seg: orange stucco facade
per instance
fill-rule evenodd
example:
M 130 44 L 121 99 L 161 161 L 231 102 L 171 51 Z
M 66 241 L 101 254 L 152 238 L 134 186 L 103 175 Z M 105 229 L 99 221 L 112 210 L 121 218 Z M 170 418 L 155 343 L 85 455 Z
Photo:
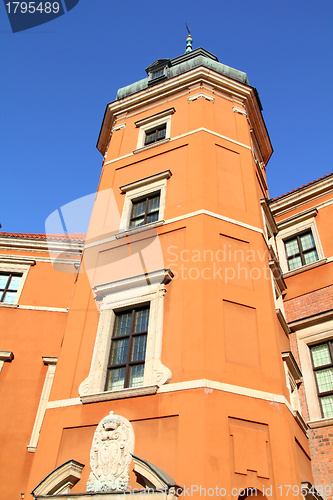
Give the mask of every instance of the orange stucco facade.
M 283 308 L 277 301 L 286 294 L 283 279 L 272 272 L 272 252 L 280 253 L 275 244 L 276 226 L 269 207 L 265 171 L 272 149 L 261 113 L 260 99 L 243 74 L 219 64 L 214 55 L 200 49 L 175 60 L 159 60 L 155 67 L 164 72 L 162 80 L 154 81 L 154 65 L 148 68 L 148 84 L 122 89 L 116 100 L 107 106 L 97 146 L 104 157 L 102 173 L 79 272 L 63 273 L 39 261 L 29 271 L 18 303 L 63 309 L 43 311 L 20 310 L 11 305 L 0 310 L 6 334 L 1 337 L 1 350 L 14 353 L 14 360 L 2 364 L 0 391 L 8 410 L 0 415 L 5 443 L 12 455 L 3 456 L 1 472 L 7 497 L 42 498 L 46 495 L 92 499 L 86 491 L 90 470 L 90 451 L 97 426 L 111 411 L 129 421 L 135 436 L 134 454 L 166 472 L 183 490 L 184 497 L 246 498 L 240 493 L 247 488 L 256 488 L 256 496 L 268 498 L 302 498 L 301 487 L 313 481 L 306 423 L 293 403 L 286 377 L 286 367 L 298 362 L 290 355 L 289 331 Z M 126 387 L 104 385 L 110 371 L 109 353 L 116 340 L 114 331 L 121 315 L 131 309 L 150 308 L 142 377 Z M 48 366 L 58 360 L 34 449 L 27 449 Z M 155 196 L 160 202 L 152 221 L 136 225 L 133 208 Z M 57 479 L 48 488 L 46 478 L 69 460 L 81 464 L 76 479 Z M 304 274 L 288 278 L 287 301 L 299 295 L 299 290 L 313 290 L 313 280 Z M 130 465 L 128 491 L 143 487 Z M 333 282 L 325 271 L 316 277 L 322 288 Z M 147 137 L 156 131 L 164 136 L 149 143 Z M 116 492 L 104 490 L 103 498 L 115 498 Z M 328 230 L 322 246 L 331 245 Z M 80 244 L 75 255 L 80 260 Z M 171 491 L 164 498 L 175 498 Z M 68 490 L 61 489 L 68 480 Z M 23 250 L 13 253 L 26 256 Z

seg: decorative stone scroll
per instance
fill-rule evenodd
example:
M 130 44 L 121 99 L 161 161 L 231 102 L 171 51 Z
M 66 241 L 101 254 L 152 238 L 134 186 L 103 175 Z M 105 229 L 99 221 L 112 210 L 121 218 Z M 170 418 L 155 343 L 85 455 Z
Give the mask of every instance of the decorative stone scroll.
M 134 434 L 132 426 L 128 420 L 122 416 L 116 415 L 111 410 L 110 414 L 101 420 L 96 429 L 93 440 L 90 455 L 90 462 L 91 472 L 88 479 L 87 486 L 87 492 L 104 492 L 123 491 L 127 490 L 129 483 L 129 470 L 134 448 Z

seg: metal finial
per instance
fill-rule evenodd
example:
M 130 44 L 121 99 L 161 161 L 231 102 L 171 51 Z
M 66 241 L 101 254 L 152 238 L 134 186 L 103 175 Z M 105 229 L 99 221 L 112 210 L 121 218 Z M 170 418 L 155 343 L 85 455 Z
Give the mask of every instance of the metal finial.
M 188 32 L 188 35 L 186 41 L 186 49 L 185 53 L 188 53 L 192 51 L 192 44 L 193 40 L 191 34 L 190 35 L 190 30 L 187 24 L 185 23 L 186 24 L 186 28 Z

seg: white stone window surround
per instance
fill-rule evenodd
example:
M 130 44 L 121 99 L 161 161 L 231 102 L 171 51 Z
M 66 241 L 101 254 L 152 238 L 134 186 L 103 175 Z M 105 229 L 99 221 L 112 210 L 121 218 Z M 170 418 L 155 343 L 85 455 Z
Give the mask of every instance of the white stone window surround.
M 285 276 L 296 274 L 305 270 L 316 266 L 326 261 L 323 251 L 314 217 L 318 213 L 315 209 L 302 216 L 302 214 L 297 218 L 295 218 L 293 223 L 289 225 L 288 223 L 283 224 L 283 222 L 278 223 L 279 231 L 278 235 L 276 237 L 277 251 L 278 251 L 281 268 Z M 318 261 L 296 269 L 289 271 L 288 266 L 284 241 L 308 230 L 311 230 L 314 239 L 318 257 Z
M 171 280 L 173 275 L 170 270 L 161 270 L 151 273 L 147 276 L 143 275 L 99 286 L 94 289 L 97 295 L 97 299 L 102 299 L 100 306 L 100 316 L 90 370 L 88 377 L 80 384 L 79 392 L 82 403 L 93 401 L 106 400 L 156 393 L 159 386 L 168 382 L 172 376 L 169 369 L 161 364 L 163 320 L 163 308 L 164 296 L 167 290 L 165 285 Z M 117 312 L 134 306 L 147 304 L 150 308 L 143 386 L 136 388 L 129 388 L 113 391 L 105 391 L 105 385 L 107 373 L 107 368 L 111 347 L 111 339 Z M 151 284 L 146 284 L 148 279 Z
M 15 298 L 14 302 L 9 304 L 0 302 L 0 307 L 12 307 L 18 304 L 24 285 L 29 270 L 31 266 L 36 264 L 35 260 L 27 261 L 22 261 L 18 258 L 14 260 L 13 258 L 9 263 L 5 258 L 0 258 L 0 272 L 11 273 L 21 273 L 22 277 Z
M 162 112 L 155 114 L 151 116 L 135 122 L 135 126 L 139 127 L 139 131 L 137 145 L 136 150 L 144 148 L 144 149 L 160 144 L 164 143 L 171 138 L 171 115 L 175 112 L 175 108 L 171 108 Z M 166 123 L 166 132 L 165 139 L 156 142 L 148 145 L 145 145 L 146 132 L 150 130 Z
M 125 195 L 123 209 L 118 236 L 125 231 L 135 232 L 144 229 L 142 228 L 154 227 L 164 222 L 164 214 L 166 199 L 167 180 L 172 176 L 171 170 L 167 170 L 139 180 L 120 187 L 121 193 Z M 160 202 L 158 220 L 155 222 L 141 226 L 129 228 L 130 219 L 132 211 L 133 202 L 141 198 L 154 193 L 160 193 Z
M 313 368 L 311 354 L 311 347 L 333 339 L 333 320 L 329 320 L 329 321 L 312 325 L 296 331 L 298 348 L 305 392 L 310 421 L 325 420 L 322 416 L 321 410 Z

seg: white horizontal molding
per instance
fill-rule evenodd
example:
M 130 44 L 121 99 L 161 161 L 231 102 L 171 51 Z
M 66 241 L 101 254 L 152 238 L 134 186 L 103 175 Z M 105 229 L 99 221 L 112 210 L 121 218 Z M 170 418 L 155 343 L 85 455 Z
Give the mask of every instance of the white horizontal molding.
M 201 215 L 207 215 L 244 228 L 260 233 L 265 238 L 264 232 L 262 229 L 240 221 L 203 209 L 189 213 L 170 219 L 157 221 L 153 223 L 133 229 L 126 231 L 122 231 L 111 237 L 89 243 L 86 244 L 85 248 L 89 248 L 113 241 L 120 238 L 139 232 L 154 228 L 154 227 L 163 226 L 194 217 Z
M 165 142 L 172 143 L 172 142 L 189 136 L 201 132 L 206 132 L 227 141 L 237 145 L 245 148 L 251 151 L 251 147 L 227 136 L 222 135 L 218 133 L 204 127 L 199 128 L 195 129 L 186 133 L 171 138 L 164 141 L 160 141 L 153 145 L 158 146 Z M 134 155 L 134 151 L 130 153 L 105 162 L 105 165 L 111 164 L 116 162 L 130 157 Z M 146 150 L 151 148 L 149 147 L 144 147 L 136 150 L 135 149 L 135 153 Z
M 5 308 L 11 308 L 27 310 L 41 311 L 58 312 L 66 312 L 66 314 L 69 310 L 68 308 L 46 307 L 48 306 L 33 306 L 17 304 L 6 304 L 2 303 L 1 305 L 0 303 L 0 308 L 4 307 Z
M 83 404 L 87 403 L 91 403 L 103 401 L 107 401 L 111 400 L 129 398 L 143 396 L 156 394 L 158 389 L 158 385 L 151 385 L 149 386 L 144 386 L 133 388 L 127 388 L 120 390 L 110 391 L 106 391 L 94 394 L 81 395 L 80 399 Z
M 93 398 L 105 394 L 105 400 L 110 399 L 115 399 L 120 397 L 126 397 L 126 390 L 129 395 L 133 391 L 137 391 L 139 393 L 128 396 L 127 397 L 133 397 L 133 395 L 140 395 L 139 391 L 145 392 L 146 390 L 148 394 L 159 394 L 197 389 L 203 389 L 207 388 L 229 393 L 245 396 L 286 405 L 294 416 L 294 412 L 285 396 L 240 386 L 204 379 L 196 379 L 183 382 L 169 383 L 162 385 L 155 391 L 156 385 L 146 386 L 133 389 L 125 389 L 118 391 L 111 391 L 81 396 L 81 398 L 75 398 L 48 402 L 47 409 L 82 404 L 83 400 L 87 403 L 89 398 Z M 112 393 L 117 393 L 117 397 L 111 398 Z
M 193 217 L 200 215 L 206 215 L 231 223 L 262 234 L 264 236 L 263 230 L 259 228 L 237 220 L 203 209 L 180 216 L 166 220 L 164 224 L 168 224 L 183 220 L 188 218 Z
M 80 405 L 82 404 L 80 398 L 78 397 L 76 398 L 72 398 L 60 400 L 49 401 L 47 404 L 46 410 L 47 409 L 60 408 L 64 407 Z

